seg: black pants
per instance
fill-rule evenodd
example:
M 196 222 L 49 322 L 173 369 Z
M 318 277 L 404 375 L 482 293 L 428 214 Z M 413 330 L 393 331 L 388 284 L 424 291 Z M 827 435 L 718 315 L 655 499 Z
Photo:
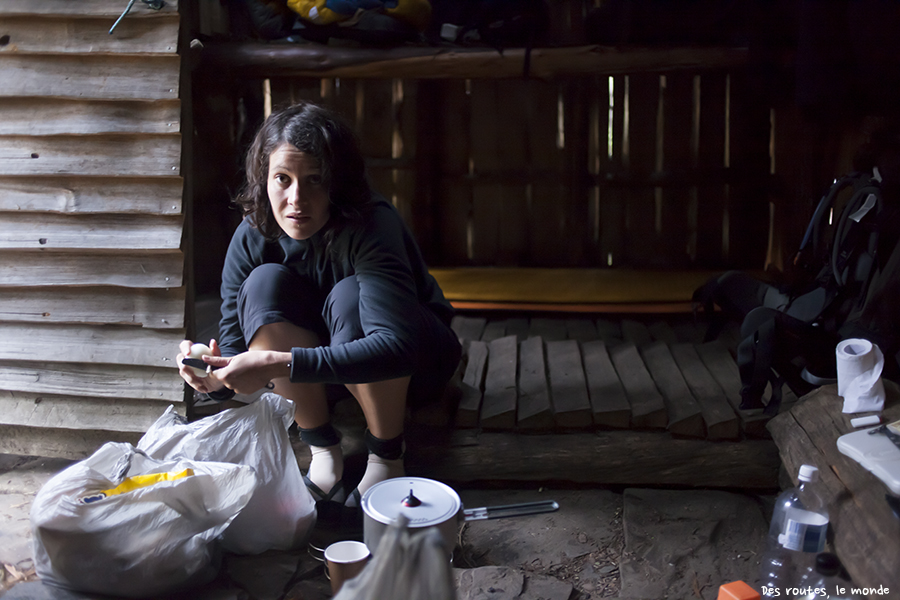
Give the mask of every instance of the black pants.
M 244 337 L 248 344 L 260 327 L 271 323 L 288 322 L 317 334 L 321 345 L 334 346 L 364 338 L 359 312 L 359 286 L 355 276 L 348 277 L 338 282 L 329 293 L 323 293 L 309 279 L 299 276 L 281 263 L 262 264 L 253 270 L 241 286 L 238 297 L 238 318 Z M 424 350 L 417 353 L 407 399 L 409 406 L 416 407 L 440 399 L 446 385 L 457 368 L 461 355 L 461 348 L 456 334 L 430 310 L 425 306 L 419 305 L 420 314 L 413 316 L 421 324 L 417 346 Z M 343 386 L 328 385 L 329 398 L 344 393 Z

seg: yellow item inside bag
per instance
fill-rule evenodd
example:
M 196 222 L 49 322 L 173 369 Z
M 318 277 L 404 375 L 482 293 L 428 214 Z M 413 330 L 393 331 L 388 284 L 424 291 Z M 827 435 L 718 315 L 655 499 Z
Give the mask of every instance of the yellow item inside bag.
M 430 0 L 287 0 L 287 6 L 303 18 L 317 25 L 327 25 L 353 19 L 357 12 L 363 10 L 376 10 L 393 17 L 414 27 L 420 31 L 424 31 L 430 22 L 432 11 Z
M 139 489 L 151 486 L 164 481 L 173 481 L 194 475 L 193 469 L 189 468 L 177 473 L 167 473 L 169 472 L 151 474 L 139 475 L 127 478 L 114 488 L 97 492 L 81 498 L 80 502 L 85 504 L 97 501 L 107 497 L 127 493 Z

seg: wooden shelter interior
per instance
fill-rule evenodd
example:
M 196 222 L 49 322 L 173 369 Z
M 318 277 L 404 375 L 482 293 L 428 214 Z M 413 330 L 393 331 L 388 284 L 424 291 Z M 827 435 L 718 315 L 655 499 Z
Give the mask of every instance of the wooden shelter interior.
M 550 388 L 553 363 L 587 366 L 586 342 L 603 341 L 602 361 L 626 370 L 630 358 L 643 376 L 642 348 L 654 342 L 696 344 L 703 339 L 690 314 L 692 292 L 713 274 L 736 268 L 775 278 L 790 263 L 816 202 L 834 178 L 851 170 L 854 153 L 884 118 L 892 82 L 884 80 L 880 91 L 857 89 L 862 72 L 837 82 L 833 79 L 871 57 L 843 34 L 838 9 L 816 20 L 805 2 L 649 3 L 554 0 L 538 44 L 532 50 L 430 42 L 378 48 L 332 38 L 328 44 L 263 39 L 233 4 L 210 2 L 183 7 L 189 32 L 193 125 L 188 266 L 196 300 L 192 334 L 203 340 L 214 333 L 219 275 L 228 240 L 241 215 L 228 203 L 240 182 L 243 153 L 256 127 L 271 109 L 304 99 L 323 103 L 339 111 L 357 130 L 374 188 L 394 203 L 416 236 L 429 267 L 459 312 L 455 326 L 463 340 L 488 344 L 512 335 L 513 387 L 527 353 L 521 346 L 528 338 L 541 337 L 537 368 Z M 609 425 L 589 410 L 591 374 L 582 372 L 572 416 L 562 416 L 569 393 L 549 393 L 540 416 L 516 414 L 515 398 L 498 410 L 501 429 L 515 429 L 517 420 L 541 427 Z M 665 426 L 674 419 L 657 397 L 647 415 L 618 416 L 627 424 Z M 479 403 L 459 419 L 495 429 L 494 410 Z M 706 437 L 720 428 L 702 419 L 696 406 L 690 410 L 690 435 Z M 623 339 L 639 351 L 626 359 L 611 351 Z M 823 69 L 822 51 L 853 57 Z M 480 373 L 469 373 L 481 391 L 491 367 L 487 358 Z M 758 419 L 732 414 L 727 436 L 737 435 L 736 422 Z M 733 355 L 735 339 L 726 334 L 717 342 Z M 736 388 L 717 394 L 734 404 Z M 727 364 L 729 385 L 734 386 L 735 364 Z M 664 350 L 664 365 L 677 364 Z M 766 435 L 760 423 L 748 427 Z
M 375 48 L 334 39 L 329 44 L 261 39 L 236 11 L 250 0 L 136 2 L 113 36 L 107 33 L 126 1 L 2 0 L 0 9 L 0 212 L 4 259 L 0 273 L 0 325 L 7 343 L 0 348 L 0 452 L 81 460 L 109 440 L 136 442 L 167 405 L 193 418 L 231 405 L 196 404 L 172 366 L 182 336 L 205 341 L 217 334 L 220 273 L 227 244 L 241 216 L 229 203 L 241 180 L 243 153 L 267 112 L 300 99 L 321 102 L 339 111 L 357 130 L 374 188 L 393 202 L 411 229 L 434 276 L 458 311 L 453 325 L 466 349 L 451 392 L 430 410 L 411 416 L 407 472 L 450 482 L 564 482 L 568 484 L 776 490 L 805 462 L 819 463 L 831 502 L 835 547 L 856 582 L 899 587 L 900 522 L 888 512 L 883 484 L 835 449 L 835 437 L 853 430 L 832 385 L 799 400 L 788 393 L 777 417 L 740 409 L 735 327 L 709 342 L 691 314 L 691 294 L 713 274 L 735 269 L 773 278 L 789 269 L 813 210 L 832 180 L 853 169 L 854 154 L 900 108 L 900 9 L 894 0 L 546 0 L 549 11 L 533 48 L 422 42 Z M 885 418 L 900 419 L 900 391 L 891 384 Z
M 819 397 L 817 407 L 780 421 L 776 446 L 763 413 L 741 410 L 734 329 L 707 343 L 691 315 L 691 293 L 713 274 L 735 268 L 774 278 L 789 268 L 813 209 L 834 178 L 851 171 L 857 150 L 895 110 L 898 89 L 896 40 L 889 42 L 898 11 L 880 3 L 738 2 L 655 3 L 553 0 L 543 40 L 532 49 L 425 45 L 373 48 L 333 41 L 329 45 L 261 41 L 227 27 L 227 13 L 200 12 L 192 17 L 193 153 L 193 276 L 198 325 L 215 313 L 218 268 L 238 213 L 224 208 L 240 177 L 240 162 L 248 137 L 269 110 L 299 100 L 319 101 L 341 112 L 358 131 L 374 187 L 394 203 L 416 236 L 431 270 L 458 311 L 454 326 L 466 348 L 455 391 L 436 411 L 414 417 L 425 430 L 407 455 L 407 471 L 456 482 L 564 481 L 610 485 L 704 486 L 775 490 L 802 461 L 841 464 L 827 442 L 850 429 L 849 419 Z M 884 549 L 885 510 L 876 482 L 843 481 L 831 489 L 834 511 L 849 516 L 838 535 L 842 558 L 860 580 L 881 581 L 891 569 L 866 557 Z M 849 30 L 863 21 L 878 30 L 865 44 Z M 782 414 L 799 404 L 787 388 Z M 578 448 L 579 461 L 566 460 Z

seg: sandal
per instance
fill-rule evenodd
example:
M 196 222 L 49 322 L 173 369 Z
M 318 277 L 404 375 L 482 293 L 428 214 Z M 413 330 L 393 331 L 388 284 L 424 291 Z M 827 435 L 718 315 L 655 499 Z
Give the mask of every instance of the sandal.
M 307 488 L 310 492 L 315 502 L 318 515 L 322 520 L 329 521 L 339 520 L 344 506 L 345 499 L 343 482 L 339 480 L 326 495 L 316 484 L 311 481 L 307 475 L 303 475 L 303 480 Z
M 353 489 L 344 502 L 344 506 L 348 508 L 359 509 L 361 508 L 361 495 L 357 487 Z
M 363 527 L 364 520 L 361 499 L 361 494 L 356 486 L 348 495 L 343 505 L 342 526 L 349 532 L 361 532 Z

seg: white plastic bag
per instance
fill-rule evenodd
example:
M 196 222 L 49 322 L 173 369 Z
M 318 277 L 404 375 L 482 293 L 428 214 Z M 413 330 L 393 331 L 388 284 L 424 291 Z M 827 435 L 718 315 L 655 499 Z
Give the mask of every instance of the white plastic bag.
M 256 476 L 250 467 L 223 463 L 203 463 L 186 460 L 158 461 L 150 458 L 126 443 L 107 443 L 89 458 L 74 464 L 52 477 L 37 493 L 30 512 L 36 572 L 44 582 L 78 591 L 128 597 L 144 597 L 170 593 L 181 588 L 204 584 L 213 579 L 218 572 L 220 554 L 216 539 L 250 499 L 256 486 Z
M 287 432 L 293 418 L 293 402 L 273 393 L 267 393 L 251 404 L 238 408 L 229 409 L 190 423 L 169 409 L 152 425 L 138 443 L 137 447 L 156 459 L 167 459 L 182 456 L 194 460 L 227 462 L 251 466 L 256 473 L 259 485 L 251 500 L 223 534 L 223 548 L 237 554 L 256 554 L 269 550 L 289 550 L 304 544 L 316 521 L 315 502 L 304 483 Z
M 344 583 L 334 600 L 379 600 L 392 599 L 415 600 L 455 600 L 457 596 L 447 549 L 444 537 L 436 527 L 421 529 L 411 534 L 408 529 L 409 518 L 401 514 L 386 529 L 372 558 L 360 574 Z

